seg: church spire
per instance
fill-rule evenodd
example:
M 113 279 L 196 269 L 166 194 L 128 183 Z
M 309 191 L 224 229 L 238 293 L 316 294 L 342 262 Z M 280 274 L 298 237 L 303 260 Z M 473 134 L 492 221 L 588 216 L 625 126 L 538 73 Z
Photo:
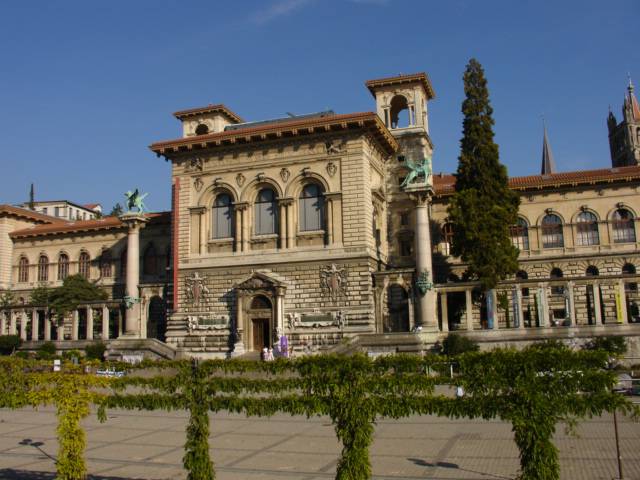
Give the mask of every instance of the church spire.
M 630 116 L 629 120 L 640 121 L 640 107 L 634 93 L 634 86 L 631 79 L 630 74 L 628 77 L 629 81 L 627 91 L 628 89 L 628 96 L 625 100 L 626 105 L 629 111 Z
M 544 128 L 543 139 L 542 159 L 541 168 L 541 175 L 547 175 L 552 174 L 556 172 L 556 168 L 554 158 L 549 144 L 547 132 L 546 125 L 543 118 L 543 130 Z

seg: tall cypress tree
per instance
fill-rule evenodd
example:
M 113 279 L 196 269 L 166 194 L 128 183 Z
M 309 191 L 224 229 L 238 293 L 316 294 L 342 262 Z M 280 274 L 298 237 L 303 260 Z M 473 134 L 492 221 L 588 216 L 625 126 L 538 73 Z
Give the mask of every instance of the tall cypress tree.
M 464 89 L 466 97 L 462 105 L 463 119 L 463 134 L 454 194 L 447 211 L 454 227 L 452 253 L 468 264 L 468 276 L 479 281 L 485 290 L 494 288 L 500 280 L 518 270 L 518 249 L 512 245 L 509 228 L 516 223 L 520 200 L 516 192 L 509 189 L 507 170 L 499 161 L 498 145 L 494 141 L 492 109 L 483 68 L 477 60 L 471 58 L 464 73 Z

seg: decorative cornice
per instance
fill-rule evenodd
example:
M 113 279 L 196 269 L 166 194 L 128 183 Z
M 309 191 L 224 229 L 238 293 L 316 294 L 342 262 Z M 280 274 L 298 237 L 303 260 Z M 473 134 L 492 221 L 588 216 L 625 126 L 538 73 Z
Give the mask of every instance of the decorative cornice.
M 340 131 L 365 130 L 377 141 L 388 155 L 395 153 L 399 147 L 397 141 L 374 112 L 362 112 L 358 113 L 329 115 L 322 117 L 308 118 L 275 123 L 226 131 L 195 137 L 184 138 L 154 143 L 149 148 L 159 156 L 170 158 L 176 154 L 187 152 L 192 152 L 229 146 L 239 146 L 271 140 L 280 140 L 298 136 L 339 132 Z
M 241 123 L 245 121 L 242 118 L 236 114 L 223 104 L 211 104 L 207 106 L 183 110 L 172 113 L 175 117 L 181 120 L 194 116 L 211 113 L 221 113 L 227 117 L 235 123 Z
M 428 99 L 432 99 L 435 98 L 435 93 L 428 75 L 424 72 L 420 72 L 420 73 L 401 75 L 370 80 L 364 83 L 375 98 L 375 91 L 377 88 L 418 82 L 422 87 L 427 95 Z

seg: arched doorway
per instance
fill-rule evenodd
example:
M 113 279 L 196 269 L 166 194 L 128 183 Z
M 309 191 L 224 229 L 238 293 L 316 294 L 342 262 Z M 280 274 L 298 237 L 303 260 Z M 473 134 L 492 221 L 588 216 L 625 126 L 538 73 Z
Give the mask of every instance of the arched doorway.
M 248 314 L 251 330 L 249 338 L 251 345 L 251 350 L 260 351 L 264 348 L 272 348 L 273 306 L 271 300 L 264 295 L 257 295 L 251 300 Z
M 392 332 L 407 332 L 410 330 L 409 319 L 409 300 L 407 291 L 401 285 L 394 284 L 389 287 L 388 292 L 389 324 L 388 328 Z
M 150 301 L 148 313 L 147 332 L 147 338 L 155 338 L 161 341 L 165 342 L 166 324 L 166 306 L 164 300 L 159 296 L 153 296 Z

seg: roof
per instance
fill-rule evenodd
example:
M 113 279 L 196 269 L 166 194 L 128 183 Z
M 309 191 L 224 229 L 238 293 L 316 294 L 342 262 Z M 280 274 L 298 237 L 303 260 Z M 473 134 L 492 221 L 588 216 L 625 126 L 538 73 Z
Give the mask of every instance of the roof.
M 91 210 L 88 205 L 84 205 L 67 200 L 41 200 L 32 202 L 35 206 L 50 205 L 63 204 L 87 210 Z M 30 202 L 26 202 L 21 205 L 28 206 Z M 101 205 L 99 204 L 91 204 L 94 205 Z
M 418 81 L 422 86 L 429 99 L 435 98 L 435 93 L 428 75 L 424 72 L 418 72 L 420 73 L 408 74 L 402 74 L 395 76 L 382 78 L 366 81 L 365 84 L 375 98 L 375 88 L 404 84 Z
M 398 143 L 376 114 L 372 112 L 358 112 L 360 113 L 337 114 L 301 119 L 292 118 L 288 121 L 281 121 L 258 126 L 160 142 L 152 144 L 149 148 L 157 154 L 167 156 L 175 153 L 207 149 L 223 146 L 237 145 L 295 136 L 352 129 L 367 129 L 389 154 L 395 153 L 398 148 Z
M 241 123 L 245 121 L 242 118 L 223 104 L 209 104 L 209 106 L 187 109 L 175 112 L 172 114 L 177 118 L 181 120 L 189 117 L 211 113 L 221 113 L 231 120 L 236 123 Z
M 62 221 L 54 224 L 44 225 L 39 225 L 15 231 L 9 234 L 11 238 L 25 238 L 52 235 L 70 233 L 74 233 L 98 231 L 125 228 L 124 224 L 117 216 L 106 216 L 98 219 L 75 221 Z M 151 224 L 169 223 L 171 219 L 170 212 L 159 212 L 155 213 L 146 213 L 145 217 L 150 220 Z
M 63 219 L 58 219 L 58 218 L 46 215 L 27 209 L 6 204 L 2 204 L 0 207 L 0 216 L 4 216 L 9 215 L 27 219 L 32 220 L 36 222 L 41 222 L 50 224 L 55 223 L 60 223 L 64 221 Z
M 640 180 L 640 166 L 621 167 L 593 170 L 583 170 L 557 173 L 546 175 L 538 175 L 515 177 L 509 178 L 509 185 L 513 190 L 521 191 L 547 189 L 585 185 L 605 184 L 620 181 Z M 455 190 L 455 176 L 451 174 L 433 174 L 433 187 L 437 196 L 447 196 L 453 194 Z
M 99 207 L 101 207 L 101 204 L 97 203 L 93 203 L 89 204 L 86 204 L 82 206 L 85 208 L 91 210 L 93 210 Z

